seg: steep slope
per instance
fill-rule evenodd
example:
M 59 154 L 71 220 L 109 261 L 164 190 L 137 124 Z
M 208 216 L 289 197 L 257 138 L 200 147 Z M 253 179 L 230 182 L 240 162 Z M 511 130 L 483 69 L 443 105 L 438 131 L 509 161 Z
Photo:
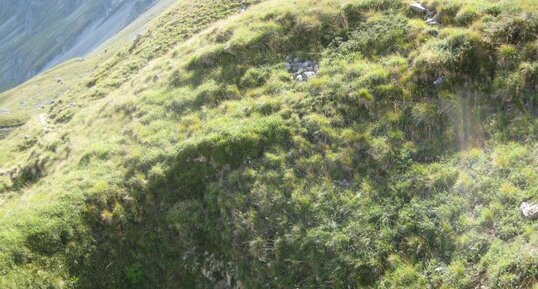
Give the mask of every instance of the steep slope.
M 43 71 L 71 58 L 84 56 L 95 49 L 98 45 L 116 34 L 157 1 L 150 0 L 114 0 L 92 1 L 70 0 L 39 1 L 31 0 L 7 0 L 0 3 L 0 37 L 3 41 L 0 45 L 0 92 L 13 87 Z
M 144 32 L 148 27 L 149 23 L 172 4 L 174 0 L 162 0 L 157 2 L 141 14 L 137 18 L 120 32 L 109 38 L 91 53 L 89 57 L 72 59 L 26 82 L 15 89 L 0 93 L 0 138 L 7 136 L 12 130 L 26 122 L 30 116 L 45 113 L 50 106 L 79 83 L 86 80 L 89 75 L 113 57 L 126 46 L 132 45 L 136 35 Z M 103 24 L 98 29 L 107 26 Z M 76 101 L 70 104 L 76 106 Z
M 180 1 L 151 25 L 138 42 L 125 47 L 66 92 L 42 117 L 35 116 L 0 142 L 0 244 L 0 287 L 5 288 L 537 288 L 538 279 L 538 221 L 524 218 L 518 208 L 523 201 L 538 202 L 538 13 L 536 1 L 426 1 L 423 8 L 411 7 L 408 1 L 377 0 L 237 1 Z M 430 16 L 437 25 L 425 23 Z

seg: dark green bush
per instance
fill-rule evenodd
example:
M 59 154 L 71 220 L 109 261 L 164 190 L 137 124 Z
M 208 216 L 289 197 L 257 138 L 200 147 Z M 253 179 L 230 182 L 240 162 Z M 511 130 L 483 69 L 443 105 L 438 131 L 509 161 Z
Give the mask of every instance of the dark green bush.
M 391 17 L 382 17 L 378 19 L 373 19 L 361 24 L 356 28 L 349 32 L 348 40 L 338 47 L 338 53 L 345 55 L 355 52 L 359 52 L 367 56 L 378 55 L 383 55 L 398 51 L 405 51 L 408 41 L 408 30 L 407 19 L 400 16 L 394 15 Z
M 530 16 L 507 17 L 503 17 L 497 21 L 488 23 L 489 24 L 488 31 L 492 38 L 499 43 L 509 43 L 519 45 L 523 44 L 529 41 L 535 40 L 538 34 L 538 16 L 534 15 L 528 15 Z
M 421 80 L 434 81 L 440 76 L 448 77 L 454 80 L 473 79 L 479 80 L 488 79 L 493 73 L 495 66 L 495 61 L 491 58 L 494 53 L 491 48 L 494 48 L 477 34 L 467 30 L 450 30 L 442 34 L 441 40 L 434 40 L 429 43 L 414 60 L 414 65 L 415 73 Z
M 468 26 L 474 22 L 479 16 L 479 12 L 473 8 L 469 7 L 461 8 L 454 18 L 454 21 L 456 25 L 463 26 Z

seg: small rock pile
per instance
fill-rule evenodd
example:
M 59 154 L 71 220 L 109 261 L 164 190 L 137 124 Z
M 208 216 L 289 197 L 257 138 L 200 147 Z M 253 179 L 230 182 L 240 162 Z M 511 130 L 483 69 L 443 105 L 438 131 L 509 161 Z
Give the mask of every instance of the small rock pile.
M 412 4 L 411 3 L 410 7 L 412 10 L 418 13 L 424 14 L 428 17 L 425 20 L 426 23 L 430 25 L 436 25 L 440 24 L 438 19 L 435 15 L 435 11 L 431 10 L 427 8 L 423 5 L 420 3 L 416 2 Z
M 318 73 L 319 69 L 319 64 L 312 60 L 305 60 L 300 57 L 293 57 L 292 55 L 288 55 L 285 59 L 285 65 L 288 71 L 293 74 L 295 79 L 302 82 L 307 80 L 313 77 Z
M 533 220 L 538 218 L 538 204 L 536 204 L 528 202 L 523 202 L 520 207 L 520 209 L 522 213 L 525 218 Z
M 47 99 L 39 102 L 34 105 L 34 109 L 43 109 L 54 104 L 56 102 L 52 99 Z

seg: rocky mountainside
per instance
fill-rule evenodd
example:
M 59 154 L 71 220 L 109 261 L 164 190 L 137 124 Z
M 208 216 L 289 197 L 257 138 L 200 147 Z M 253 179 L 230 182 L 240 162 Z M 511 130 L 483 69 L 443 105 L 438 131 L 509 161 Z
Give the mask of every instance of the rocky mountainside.
M 13 87 L 49 68 L 70 58 L 87 55 L 101 43 L 117 33 L 134 20 L 149 7 L 157 2 L 156 0 L 99 0 L 95 1 L 73 0 L 52 0 L 48 1 L 34 0 L 2 0 L 0 4 L 0 66 L 0 91 Z

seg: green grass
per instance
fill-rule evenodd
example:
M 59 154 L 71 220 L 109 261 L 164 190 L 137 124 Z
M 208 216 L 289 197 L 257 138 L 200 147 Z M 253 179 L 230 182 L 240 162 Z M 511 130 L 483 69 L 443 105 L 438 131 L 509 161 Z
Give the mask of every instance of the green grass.
M 28 119 L 29 117 L 27 114 L 23 113 L 15 113 L 11 114 L 5 115 L 0 116 L 0 128 L 12 128 L 24 125 Z
M 126 47 L 82 79 L 48 112 L 51 128 L 42 128 L 35 116 L 0 143 L 0 243 L 0 288 L 212 288 L 222 280 L 249 288 L 536 288 L 538 282 L 537 223 L 523 218 L 518 208 L 522 201 L 537 201 L 538 131 L 535 76 L 536 8 L 532 1 L 429 1 L 441 14 L 442 26 L 430 28 L 408 8 L 407 2 L 375 0 L 363 1 L 182 1 L 155 21 L 138 46 Z M 307 82 L 296 82 L 283 65 L 288 53 L 318 61 L 321 72 Z M 506 23 L 517 23 L 523 34 L 508 29 Z M 441 85 L 432 84 L 440 75 L 447 80 Z M 241 4 L 253 4 L 241 14 Z

